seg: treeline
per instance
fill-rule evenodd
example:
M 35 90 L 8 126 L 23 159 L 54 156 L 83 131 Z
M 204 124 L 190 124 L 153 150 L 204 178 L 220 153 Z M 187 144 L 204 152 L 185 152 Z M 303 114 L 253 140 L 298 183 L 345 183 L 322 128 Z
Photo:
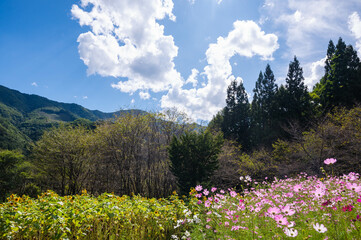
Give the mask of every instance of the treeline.
M 45 132 L 40 139 L 31 146 L 30 153 L 26 157 L 15 151 L 4 150 L 0 152 L 0 194 L 2 202 L 11 193 L 25 194 L 35 197 L 41 192 L 51 189 L 61 195 L 70 195 L 79 194 L 84 188 L 91 194 L 97 195 L 107 192 L 112 192 L 118 195 L 125 195 L 140 194 L 146 197 L 167 197 L 175 190 L 187 196 L 189 189 L 197 184 L 210 183 L 210 178 L 218 165 L 218 158 L 223 142 L 222 134 L 213 135 L 203 127 L 195 124 L 191 124 L 186 115 L 170 109 L 164 113 L 158 114 L 144 114 L 128 113 L 110 120 L 94 122 L 83 119 L 77 120 L 71 123 L 64 123 Z
M 61 123 L 46 132 L 24 152 L 0 150 L 0 201 L 4 201 L 10 193 L 26 194 L 35 197 L 41 192 L 50 189 L 62 195 L 79 194 L 83 188 L 95 196 L 104 192 L 113 192 L 119 195 L 140 194 L 147 197 L 166 197 L 175 190 L 186 195 L 189 189 L 199 184 L 208 187 L 212 185 L 227 189 L 232 187 L 241 189 L 240 175 L 251 175 L 254 180 L 263 181 L 265 177 L 272 178 L 304 172 L 311 174 L 322 174 L 321 167 L 324 159 L 334 156 L 338 161 L 338 168 L 332 170 L 339 174 L 361 170 L 361 108 L 357 105 L 361 100 L 361 63 L 351 45 L 347 46 L 340 38 L 336 46 L 330 41 L 327 52 L 327 57 L 324 76 L 311 92 L 305 85 L 302 68 L 296 56 L 290 63 L 285 85 L 277 86 L 271 67 L 267 65 L 265 71 L 260 73 L 253 91 L 253 99 L 251 103 L 242 83 L 232 82 L 228 88 L 225 108 L 217 114 L 209 124 L 207 128 L 191 123 L 184 114 L 170 110 L 162 114 L 128 113 L 112 119 L 93 122 L 83 119 L 78 119 L 70 123 Z
M 213 118 L 208 127 L 213 132 L 223 132 L 225 139 L 232 141 L 235 149 L 239 149 L 237 158 L 241 173 L 250 174 L 254 177 L 279 176 L 304 171 L 314 174 L 321 174 L 320 168 L 324 159 L 330 157 L 336 157 L 341 161 L 339 172 L 361 170 L 360 165 L 360 125 L 361 117 L 358 105 L 361 101 L 361 63 L 356 52 L 351 45 L 346 46 L 345 42 L 340 38 L 335 46 L 332 40 L 329 42 L 325 64 L 325 74 L 310 92 L 304 82 L 303 71 L 296 56 L 290 63 L 284 85 L 277 86 L 271 67 L 267 65 L 265 71 L 260 73 L 253 91 L 253 98 L 251 103 L 242 82 L 233 81 L 229 86 L 227 92 L 226 107 Z
M 251 104 L 242 82 L 233 81 L 228 88 L 227 92 L 226 107 L 214 117 L 208 126 L 214 130 L 222 130 L 225 138 L 237 141 L 245 152 L 251 152 L 256 149 L 264 148 L 269 149 L 277 139 L 291 140 L 292 136 L 289 131 L 297 126 L 300 131 L 308 130 L 322 117 L 337 107 L 345 107 L 349 109 L 361 102 L 361 64 L 356 52 L 351 45 L 346 46 L 345 42 L 340 38 L 336 46 L 331 40 L 328 45 L 325 73 L 320 82 L 316 84 L 313 90 L 309 91 L 304 83 L 303 71 L 296 57 L 290 62 L 285 85 L 277 86 L 271 67 L 267 65 L 265 71 L 260 73 L 253 91 L 253 99 Z

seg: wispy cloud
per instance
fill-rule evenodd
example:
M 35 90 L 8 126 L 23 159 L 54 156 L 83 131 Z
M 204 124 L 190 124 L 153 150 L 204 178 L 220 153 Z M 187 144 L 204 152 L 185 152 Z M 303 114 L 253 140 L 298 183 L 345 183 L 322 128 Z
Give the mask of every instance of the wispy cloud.
M 310 57 L 316 53 L 319 54 L 319 47 L 322 42 L 328 42 L 329 39 L 336 38 L 340 36 L 349 35 L 347 24 L 348 17 L 353 12 L 356 7 L 361 7 L 361 1 L 357 0 L 349 0 L 345 1 L 333 0 L 320 0 L 316 1 L 312 0 L 265 0 L 263 7 L 263 14 L 262 19 L 267 19 L 277 26 L 281 34 L 280 37 L 285 38 L 287 44 L 289 48 L 289 56 L 296 55 L 300 57 Z
M 352 34 L 356 40 L 356 49 L 357 47 L 359 57 L 361 57 L 361 20 L 359 15 L 357 12 L 353 12 L 349 17 L 348 23 L 350 31 L 352 32 Z
M 35 87 L 38 87 L 38 84 L 36 82 L 32 82 L 31 85 Z

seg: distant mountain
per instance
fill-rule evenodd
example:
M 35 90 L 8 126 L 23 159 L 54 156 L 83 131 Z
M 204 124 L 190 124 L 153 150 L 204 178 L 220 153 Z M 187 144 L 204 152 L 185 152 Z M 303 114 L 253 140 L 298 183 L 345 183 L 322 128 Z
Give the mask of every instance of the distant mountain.
M 15 109 L 24 114 L 30 113 L 36 110 L 42 111 L 46 114 L 54 114 L 58 115 L 58 119 L 62 121 L 71 121 L 78 118 L 84 118 L 93 121 L 111 118 L 117 115 L 132 111 L 135 112 L 140 113 L 144 111 L 138 110 L 123 110 L 115 112 L 110 113 L 106 113 L 96 110 L 90 110 L 83 107 L 77 104 L 71 103 L 66 103 L 58 102 L 47 99 L 47 98 L 32 94 L 31 95 L 22 93 L 16 90 L 13 90 L 0 85 L 0 102 L 10 107 Z M 41 109 L 49 109 L 44 111 Z
M 123 110 L 110 113 L 106 113 L 96 110 L 90 110 L 74 103 L 64 103 L 55 101 L 36 95 L 25 94 L 0 85 L 0 149 L 25 149 L 29 142 L 38 140 L 44 131 L 45 130 L 57 125 L 62 122 L 71 122 L 78 119 L 85 119 L 93 121 L 108 119 L 127 113 L 138 114 L 146 113 L 141 110 Z

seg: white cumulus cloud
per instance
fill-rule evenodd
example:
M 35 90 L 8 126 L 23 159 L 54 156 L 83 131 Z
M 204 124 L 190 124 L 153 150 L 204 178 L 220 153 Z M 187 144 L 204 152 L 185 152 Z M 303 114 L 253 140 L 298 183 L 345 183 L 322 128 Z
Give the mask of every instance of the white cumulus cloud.
M 157 21 L 167 18 L 174 21 L 175 17 L 172 12 L 173 6 L 172 0 L 149 0 L 145 1 L 125 0 L 81 0 L 79 5 L 74 4 L 71 11 L 73 18 L 78 20 L 80 25 L 90 27 L 90 31 L 80 34 L 78 38 L 79 45 L 78 48 L 80 57 L 88 68 L 87 70 L 88 74 L 98 74 L 103 76 L 123 77 L 127 79 L 111 85 L 123 92 L 133 93 L 138 90 L 151 90 L 155 92 L 163 91 L 169 89 L 172 85 L 182 81 L 179 73 L 175 70 L 173 60 L 178 55 L 178 49 L 174 42 L 173 37 L 164 35 L 164 26 L 159 24 Z
M 32 82 L 31 85 L 35 87 L 38 87 L 38 84 L 36 82 Z
M 161 108 L 170 108 L 175 107 L 187 113 L 191 118 L 195 119 L 210 120 L 214 114 L 221 109 L 225 105 L 226 91 L 228 86 L 232 80 L 236 79 L 241 82 L 243 80 L 239 77 L 232 76 L 232 67 L 230 61 L 231 57 L 237 55 L 248 57 L 252 57 L 256 55 L 260 56 L 264 60 L 271 60 L 273 53 L 277 50 L 279 46 L 277 42 L 278 38 L 275 34 L 266 34 L 254 21 L 236 21 L 233 25 L 234 29 L 228 33 L 227 37 L 219 37 L 216 43 L 210 44 L 206 54 L 208 64 L 204 69 L 203 75 L 207 77 L 207 84 L 200 88 L 185 89 L 182 85 L 175 85 L 169 90 L 168 94 L 163 96 L 161 100 Z
M 305 76 L 305 84 L 307 85 L 308 89 L 308 90 L 312 90 L 314 85 L 321 79 L 325 72 L 325 62 L 327 57 L 323 58 L 310 64 L 310 66 L 307 66 L 309 70 L 308 75 L 306 72 L 307 76 Z
M 358 50 L 358 54 L 360 58 L 361 56 L 361 20 L 359 14 L 356 12 L 355 12 L 349 16 L 349 20 L 348 22 L 350 31 L 351 31 L 356 40 L 356 49 Z
M 146 100 L 150 98 L 150 94 L 147 92 L 140 91 L 139 94 L 140 98 L 144 100 Z

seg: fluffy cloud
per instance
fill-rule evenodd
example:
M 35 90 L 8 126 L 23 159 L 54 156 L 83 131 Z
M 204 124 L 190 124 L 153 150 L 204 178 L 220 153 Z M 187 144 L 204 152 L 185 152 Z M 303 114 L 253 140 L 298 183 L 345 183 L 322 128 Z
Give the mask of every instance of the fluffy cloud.
M 146 100 L 150 98 L 150 94 L 148 92 L 144 92 L 140 91 L 139 94 L 140 98 L 144 100 Z
M 236 21 L 233 25 L 234 29 L 228 33 L 228 37 L 219 37 L 216 43 L 210 44 L 206 54 L 208 64 L 204 69 L 203 75 L 207 77 L 208 82 L 204 87 L 198 88 L 185 89 L 182 85 L 175 85 L 169 90 L 168 94 L 163 96 L 161 100 L 161 104 L 162 108 L 166 108 L 175 107 L 187 113 L 191 118 L 195 119 L 210 120 L 215 113 L 224 107 L 227 88 L 231 81 L 236 79 L 232 74 L 232 67 L 230 62 L 230 58 L 236 55 L 248 57 L 252 57 L 256 55 L 260 56 L 263 60 L 270 60 L 274 51 L 278 49 L 277 36 L 273 34 L 266 34 L 254 21 Z M 238 76 L 237 80 L 242 81 Z
M 38 87 L 38 84 L 35 82 L 34 82 L 30 84 L 33 85 L 31 86 Z
M 199 72 L 197 69 L 192 69 L 191 74 L 186 81 L 185 84 L 192 83 L 192 86 L 195 87 L 196 87 L 198 83 L 198 79 L 197 79 Z
M 308 76 L 305 77 L 305 83 L 310 91 L 311 89 L 312 91 L 313 86 L 321 79 L 325 72 L 325 68 L 324 70 L 325 65 L 326 57 L 318 61 L 311 63 L 310 66 L 306 66 L 309 71 Z
M 356 47 L 358 51 L 359 56 L 361 57 L 361 22 L 360 17 L 357 12 L 355 12 L 349 16 L 349 22 L 348 20 L 349 28 L 350 30 L 357 41 L 356 43 Z
M 164 36 L 164 26 L 160 25 L 157 21 L 167 17 L 172 20 L 176 20 L 172 12 L 173 6 L 172 0 L 149 0 L 145 1 L 123 0 L 81 0 L 79 5 L 73 5 L 71 10 L 73 18 L 77 19 L 80 25 L 90 27 L 90 31 L 80 34 L 78 38 L 79 45 L 78 49 L 81 58 L 87 66 L 87 70 L 88 74 L 97 74 L 104 76 L 123 77 L 128 79 L 111 85 L 123 92 L 133 93 L 138 90 L 151 90 L 155 92 L 163 91 L 168 89 L 174 84 L 178 84 L 182 81 L 179 73 L 175 70 L 173 60 L 178 55 L 178 49 L 174 43 L 173 36 Z

